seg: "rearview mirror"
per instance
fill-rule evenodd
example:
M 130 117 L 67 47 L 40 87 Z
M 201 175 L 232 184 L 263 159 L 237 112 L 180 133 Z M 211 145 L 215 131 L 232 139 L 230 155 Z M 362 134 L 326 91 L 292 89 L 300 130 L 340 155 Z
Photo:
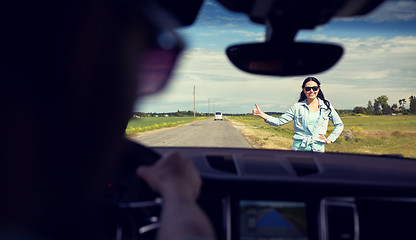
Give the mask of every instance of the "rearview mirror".
M 333 66 L 340 58 L 343 53 L 343 47 L 332 44 L 293 42 L 289 44 L 274 44 L 267 42 L 265 43 L 257 43 L 231 46 L 227 48 L 226 53 L 231 62 L 238 68 L 244 71 L 257 74 L 283 76 L 291 76 L 315 74 L 326 70 Z

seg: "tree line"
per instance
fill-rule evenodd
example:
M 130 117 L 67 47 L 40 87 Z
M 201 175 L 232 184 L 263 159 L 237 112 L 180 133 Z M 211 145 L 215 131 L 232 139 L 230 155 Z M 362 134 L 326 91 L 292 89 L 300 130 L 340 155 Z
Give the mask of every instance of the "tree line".
M 387 115 L 396 114 L 400 113 L 405 115 L 410 114 L 416 114 L 416 96 L 411 96 L 407 99 L 400 99 L 397 104 L 396 102 L 390 106 L 388 103 L 388 97 L 385 95 L 377 97 L 374 101 L 369 100 L 366 107 L 358 106 L 351 110 L 349 109 L 345 110 L 335 109 L 341 114 L 354 114 L 377 115 Z M 146 113 L 142 112 L 133 112 L 134 116 L 139 117 L 169 116 L 183 117 L 195 115 L 193 111 L 182 111 L 178 110 L 175 112 L 168 112 L 162 113 L 150 112 Z M 213 116 L 216 113 L 206 113 L 196 112 L 196 116 L 207 115 Z M 237 114 L 232 114 L 222 113 L 225 115 L 238 116 L 247 115 L 251 115 L 251 113 Z M 281 115 L 281 112 L 267 112 L 267 114 L 272 115 Z M 405 108 L 407 103 L 409 103 L 409 108 Z
M 357 106 L 351 111 L 355 114 L 376 115 L 388 115 L 401 113 L 402 114 L 416 114 L 416 97 L 411 95 L 408 99 L 409 102 L 407 102 L 407 99 L 400 99 L 397 104 L 396 102 L 390 106 L 387 101 L 388 101 L 388 98 L 385 94 L 376 98 L 373 102 L 369 100 L 366 107 Z M 404 107 L 409 103 L 409 108 Z
M 146 112 L 148 113 L 142 112 L 132 112 L 133 116 L 140 117 L 150 117 L 161 116 L 159 117 L 166 116 L 185 117 L 187 117 L 194 116 L 194 112 L 189 110 L 187 111 L 182 111 L 178 110 L 175 112 Z M 196 115 L 199 116 L 203 115 L 207 115 L 209 114 L 205 113 L 196 112 Z M 210 113 L 210 114 L 212 117 L 214 113 Z

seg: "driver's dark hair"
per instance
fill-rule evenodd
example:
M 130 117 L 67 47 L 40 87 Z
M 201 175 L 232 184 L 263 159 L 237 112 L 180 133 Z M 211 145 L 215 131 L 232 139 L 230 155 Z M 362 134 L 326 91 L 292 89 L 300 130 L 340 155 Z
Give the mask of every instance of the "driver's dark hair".
M 321 84 L 318 79 L 314 77 L 308 77 L 303 81 L 302 86 L 302 90 L 300 94 L 300 98 L 299 98 L 298 102 L 302 102 L 303 101 L 307 98 L 303 90 L 307 82 L 312 81 L 316 82 L 319 88 Z M 322 89 L 319 90 L 317 97 L 322 100 L 329 110 L 330 111 L 329 115 L 330 115 L 332 111 L 330 107 L 330 103 L 329 101 L 325 99 Z

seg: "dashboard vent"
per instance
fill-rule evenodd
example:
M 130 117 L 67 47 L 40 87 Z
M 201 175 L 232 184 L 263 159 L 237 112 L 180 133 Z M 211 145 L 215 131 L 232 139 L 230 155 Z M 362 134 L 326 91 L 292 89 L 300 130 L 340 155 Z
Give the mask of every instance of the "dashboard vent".
M 233 174 L 237 174 L 237 170 L 234 163 L 232 155 L 206 155 L 205 157 L 212 168 L 225 172 Z
M 263 176 L 268 175 L 273 176 L 282 175 L 286 175 L 288 176 L 289 174 L 285 168 L 283 168 L 279 162 L 271 164 L 272 163 L 259 161 L 257 162 L 250 162 L 246 161 L 244 165 L 244 170 L 242 171 L 246 174 L 255 175 L 261 175 Z
M 301 177 L 304 176 L 312 175 L 320 172 L 318 165 L 314 157 L 306 156 L 293 156 L 289 155 L 285 157 L 288 159 L 297 175 Z
M 322 239 L 325 240 L 339 239 L 340 240 L 358 240 L 359 232 L 359 225 L 358 214 L 356 206 L 354 202 L 345 200 L 323 200 L 323 204 L 321 210 L 323 210 L 322 217 Z
M 354 209 L 350 206 L 327 206 L 328 232 L 328 239 L 337 239 L 354 240 L 355 238 Z

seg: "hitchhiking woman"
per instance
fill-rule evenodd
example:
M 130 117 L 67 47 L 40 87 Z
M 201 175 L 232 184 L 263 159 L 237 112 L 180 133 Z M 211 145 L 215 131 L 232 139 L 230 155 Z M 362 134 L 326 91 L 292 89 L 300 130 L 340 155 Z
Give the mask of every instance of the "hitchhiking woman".
M 301 91 L 299 101 L 290 107 L 289 110 L 278 118 L 270 116 L 261 111 L 257 104 L 255 104 L 256 108 L 253 111 L 253 115 L 262 117 L 266 122 L 274 126 L 280 126 L 294 120 L 294 130 L 295 134 L 293 137 L 294 141 L 292 146 L 292 150 L 297 151 L 303 151 L 324 152 L 325 148 L 325 144 L 329 144 L 335 141 L 341 133 L 344 126 L 338 114 L 328 100 L 326 100 L 322 91 L 320 88 L 320 83 L 315 77 L 308 77 L 303 82 Z M 331 120 L 335 127 L 329 136 L 325 137 L 328 125 L 328 120 Z

